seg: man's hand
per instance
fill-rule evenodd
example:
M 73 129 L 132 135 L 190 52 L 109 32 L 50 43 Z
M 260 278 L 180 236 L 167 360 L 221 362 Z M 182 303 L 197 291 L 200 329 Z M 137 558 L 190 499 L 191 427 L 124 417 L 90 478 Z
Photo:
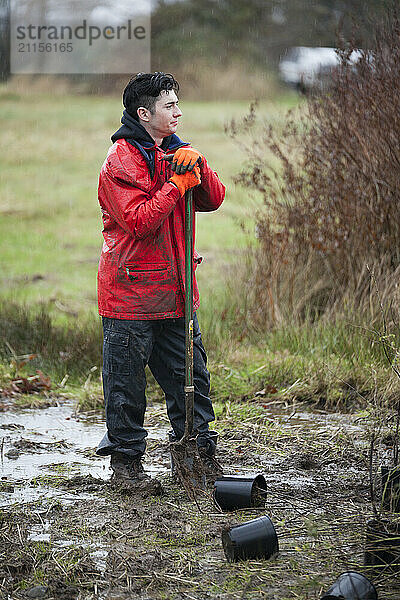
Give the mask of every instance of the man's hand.
M 182 147 L 177 150 L 174 154 L 172 165 L 172 170 L 177 174 L 183 174 L 192 171 L 195 165 L 200 165 L 202 161 L 202 155 L 195 149 L 186 147 Z
M 195 165 L 192 170 L 180 175 L 175 172 L 168 181 L 173 183 L 178 189 L 181 195 L 183 196 L 187 190 L 193 188 L 201 183 L 200 170 L 198 165 Z

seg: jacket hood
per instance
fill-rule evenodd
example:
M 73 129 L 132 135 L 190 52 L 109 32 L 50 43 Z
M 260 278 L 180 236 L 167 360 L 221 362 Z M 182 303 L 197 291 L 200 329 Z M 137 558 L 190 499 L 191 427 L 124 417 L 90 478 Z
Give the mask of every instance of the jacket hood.
M 156 143 L 144 127 L 125 110 L 121 119 L 122 126 L 110 137 L 113 143 L 119 139 L 126 139 L 126 141 L 134 146 L 140 151 L 149 167 L 151 177 L 153 177 L 155 168 L 154 164 L 155 160 L 155 153 Z M 184 142 L 176 134 L 172 134 L 162 139 L 161 148 L 165 151 L 175 151 L 178 147 L 190 145 Z

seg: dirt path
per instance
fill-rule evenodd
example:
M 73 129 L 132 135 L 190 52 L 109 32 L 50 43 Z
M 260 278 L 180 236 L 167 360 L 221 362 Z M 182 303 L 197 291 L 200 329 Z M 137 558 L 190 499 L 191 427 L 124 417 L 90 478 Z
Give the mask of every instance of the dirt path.
M 318 599 L 343 570 L 367 571 L 363 565 L 365 525 L 373 514 L 369 498 L 368 443 L 363 420 L 348 415 L 313 413 L 254 402 L 227 405 L 216 426 L 220 434 L 218 457 L 227 473 L 264 473 L 268 486 L 266 509 L 222 514 L 213 504 L 210 490 L 200 499 L 199 508 L 189 501 L 169 473 L 169 454 L 166 441 L 168 425 L 163 405 L 149 407 L 147 419 L 149 438 L 146 469 L 162 481 L 164 495 L 156 496 L 117 491 L 109 484 L 108 461 L 94 456 L 94 449 L 104 430 L 102 418 L 97 415 L 74 415 L 71 403 L 39 410 L 7 411 L 0 415 L 1 452 L 0 517 L 0 599 L 41 598 L 62 600 L 175 599 Z M 228 564 L 222 550 L 221 533 L 225 527 L 262 515 L 270 516 L 278 534 L 280 554 L 272 560 Z M 374 577 L 380 599 L 399 599 L 400 578 L 389 571 Z

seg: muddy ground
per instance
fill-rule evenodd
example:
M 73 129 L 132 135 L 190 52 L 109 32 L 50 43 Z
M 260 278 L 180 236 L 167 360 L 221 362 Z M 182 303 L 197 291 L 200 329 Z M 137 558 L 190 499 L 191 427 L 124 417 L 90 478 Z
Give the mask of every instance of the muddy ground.
M 342 571 L 355 570 L 368 574 L 376 585 L 380 599 L 400 599 L 400 577 L 392 568 L 372 572 L 364 566 L 365 525 L 374 516 L 370 499 L 368 418 L 365 414 L 341 415 L 321 411 L 307 412 L 304 406 L 275 404 L 264 398 L 225 406 L 215 426 L 219 432 L 218 457 L 227 474 L 263 473 L 267 481 L 268 493 L 265 508 L 224 514 L 213 505 L 211 487 L 194 505 L 170 474 L 170 461 L 167 440 L 168 423 L 163 405 L 155 404 L 148 409 L 147 422 L 149 433 L 146 469 L 162 483 L 163 495 L 114 489 L 109 481 L 108 459 L 97 458 L 93 452 L 104 430 L 103 416 L 96 414 L 75 414 L 73 402 L 63 401 L 42 409 L 15 410 L 10 406 L 0 413 L 1 465 L 0 502 L 0 599 L 45 598 L 49 600 L 202 599 L 318 599 Z M 274 559 L 227 563 L 221 543 L 221 532 L 227 527 L 266 514 L 272 519 L 278 536 L 280 551 Z M 390 451 L 390 439 L 374 456 L 373 471 L 376 475 L 380 463 Z

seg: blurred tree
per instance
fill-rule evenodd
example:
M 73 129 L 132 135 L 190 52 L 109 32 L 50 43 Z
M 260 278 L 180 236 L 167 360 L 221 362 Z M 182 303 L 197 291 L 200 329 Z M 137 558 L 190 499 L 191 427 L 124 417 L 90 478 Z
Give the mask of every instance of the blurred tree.
M 336 46 L 338 29 L 346 40 L 351 37 L 355 22 L 359 33 L 358 45 L 367 45 L 372 39 L 374 21 L 383 14 L 385 9 L 394 0 L 245 0 L 201 0 L 181 0 L 171 3 L 160 0 L 152 15 L 152 48 L 154 67 L 158 68 L 165 62 L 166 56 L 174 64 L 199 56 L 212 57 L 213 61 L 223 65 L 234 57 L 245 58 L 247 62 L 264 66 L 266 62 L 276 64 L 280 56 L 288 47 L 300 45 L 315 46 Z

